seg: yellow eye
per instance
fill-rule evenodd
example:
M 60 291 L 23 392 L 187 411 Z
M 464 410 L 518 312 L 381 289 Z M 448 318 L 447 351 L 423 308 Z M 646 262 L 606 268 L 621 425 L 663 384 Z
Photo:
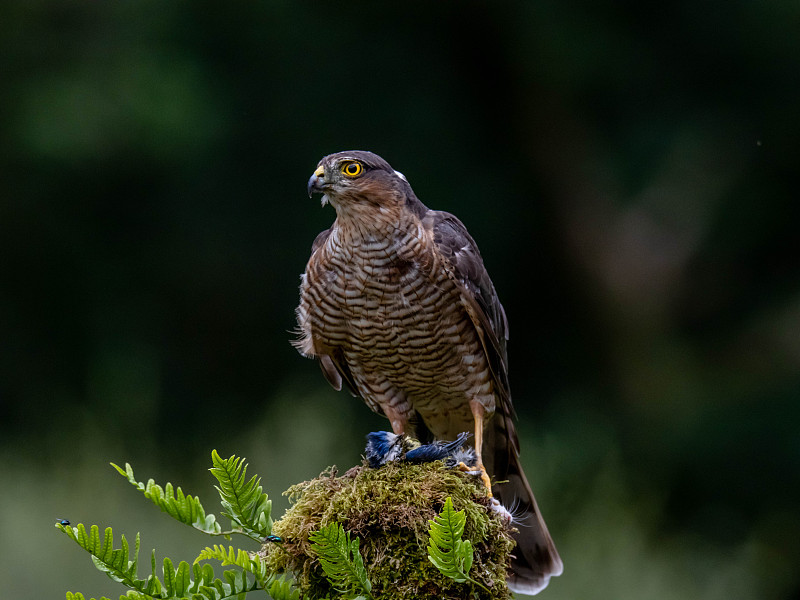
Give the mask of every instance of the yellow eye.
M 357 177 L 363 173 L 363 167 L 361 163 L 353 161 L 343 163 L 341 168 L 341 172 L 348 177 L 354 178 Z

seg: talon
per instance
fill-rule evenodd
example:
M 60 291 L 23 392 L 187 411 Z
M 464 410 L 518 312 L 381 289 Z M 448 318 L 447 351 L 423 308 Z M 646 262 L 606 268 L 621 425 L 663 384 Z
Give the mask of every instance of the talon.
M 487 472 L 484 466 L 481 463 L 479 466 L 480 473 L 480 477 L 486 488 L 487 492 L 489 498 L 494 498 L 491 489 L 491 482 Z
M 463 462 L 459 462 L 455 467 L 460 471 L 472 475 L 480 477 L 487 490 L 489 499 L 493 497 L 491 490 L 491 484 L 490 479 L 483 465 L 477 465 L 473 467 L 468 466 Z
M 475 475 L 475 478 L 479 476 L 483 479 L 480 469 L 476 469 L 475 467 L 466 466 L 463 462 L 459 462 L 455 468 L 462 472 L 468 475 Z
M 464 462 L 460 462 L 454 467 L 460 471 L 469 475 L 483 477 L 482 473 L 480 469 L 473 466 L 467 466 Z

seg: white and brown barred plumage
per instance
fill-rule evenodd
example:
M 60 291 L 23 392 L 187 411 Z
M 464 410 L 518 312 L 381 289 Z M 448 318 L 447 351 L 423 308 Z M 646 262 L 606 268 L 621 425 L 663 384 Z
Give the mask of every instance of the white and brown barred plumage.
M 332 227 L 317 236 L 301 285 L 301 300 L 297 312 L 301 338 L 294 343 L 303 355 L 319 359 L 325 377 L 337 391 L 345 386 L 375 411 L 388 417 L 396 434 L 407 433 L 427 442 L 432 439 L 453 440 L 463 431 L 475 431 L 476 454 L 490 476 L 499 482 L 491 490 L 504 505 L 515 505 L 519 530 L 509 586 L 516 592 L 534 594 L 544 588 L 552 576 L 562 573 L 562 564 L 519 462 L 519 449 L 508 382 L 506 344 L 508 337 L 507 319 L 475 243 L 462 223 L 450 213 L 430 210 L 419 201 L 403 175 L 393 170 L 387 162 L 371 152 L 347 151 L 323 157 L 308 184 L 308 193 L 323 193 L 322 204 L 332 203 L 338 216 Z

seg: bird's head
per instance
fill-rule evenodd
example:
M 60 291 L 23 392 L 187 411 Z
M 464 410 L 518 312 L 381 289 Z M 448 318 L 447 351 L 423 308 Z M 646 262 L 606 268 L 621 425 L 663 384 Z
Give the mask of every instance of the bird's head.
M 315 193 L 322 193 L 322 206 L 330 202 L 339 213 L 383 208 L 388 209 L 400 207 L 413 201 L 418 202 L 405 177 L 393 168 L 381 157 L 373 153 L 365 151 L 345 151 L 326 156 L 318 163 L 318 167 L 308 181 L 309 198 Z

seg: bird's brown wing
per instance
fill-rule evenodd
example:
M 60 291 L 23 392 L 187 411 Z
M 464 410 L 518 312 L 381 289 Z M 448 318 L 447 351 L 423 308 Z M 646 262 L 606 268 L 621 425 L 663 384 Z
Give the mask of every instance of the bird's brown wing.
M 360 397 L 351 373 L 349 368 L 340 350 L 330 354 L 321 354 L 317 356 L 322 372 L 325 378 L 336 391 L 341 391 L 344 383 L 353 397 Z M 328 229 L 319 233 L 312 244 L 312 255 L 310 260 L 313 261 L 316 253 L 319 248 L 324 245 L 332 230 Z
M 450 264 L 454 278 L 461 289 L 461 301 L 477 330 L 491 369 L 498 399 L 498 407 L 505 418 L 510 420 L 515 416 L 511 400 L 508 378 L 508 361 L 506 347 L 509 335 L 507 318 L 484 264 L 476 243 L 460 220 L 452 214 L 441 211 L 429 211 L 424 220 L 431 227 L 437 249 Z M 518 451 L 517 435 L 511 435 L 514 448 Z
M 347 364 L 341 355 L 340 350 L 332 354 L 322 354 L 317 357 L 322 371 L 325 378 L 336 391 L 341 391 L 344 383 L 353 397 L 360 397 Z
M 519 444 L 513 420 L 514 416 L 508 383 L 506 344 L 508 337 L 508 325 L 505 313 L 486 270 L 476 244 L 462 223 L 455 216 L 442 212 L 430 211 L 426 218 L 430 220 L 437 248 L 450 263 L 454 277 L 460 285 L 462 302 L 479 335 L 490 365 L 496 388 L 498 412 L 484 432 L 483 458 L 485 465 L 498 482 L 492 488 L 496 498 L 505 506 L 515 506 L 515 515 L 522 525 L 515 537 L 518 548 L 512 561 L 508 584 L 513 591 L 528 594 L 535 594 L 546 586 L 551 576 L 560 575 L 563 565 L 537 505 L 529 484 L 519 461 Z

